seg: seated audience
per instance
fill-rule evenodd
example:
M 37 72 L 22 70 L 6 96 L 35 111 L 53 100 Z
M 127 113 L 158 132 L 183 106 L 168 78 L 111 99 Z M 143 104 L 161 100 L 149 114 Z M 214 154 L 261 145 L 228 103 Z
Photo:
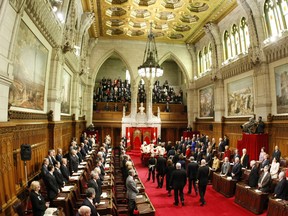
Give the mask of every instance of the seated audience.
M 224 161 L 221 167 L 221 171 L 220 174 L 226 176 L 228 175 L 230 168 L 230 163 L 228 157 L 226 157 L 225 156 Z
M 94 204 L 93 199 L 95 198 L 96 194 L 94 188 L 90 188 L 90 186 L 86 191 L 86 197 L 83 201 L 82 206 L 88 206 L 90 208 L 91 212 L 91 216 L 98 216 L 97 210 L 95 205 Z
M 259 178 L 259 171 L 255 160 L 252 160 L 250 163 L 251 171 L 248 178 L 248 184 L 249 186 L 255 188 L 253 187 L 257 187 Z
M 274 193 L 274 197 L 277 198 L 285 200 L 288 200 L 288 182 L 285 178 L 285 174 L 283 171 L 279 173 L 279 181 L 275 188 Z
M 249 156 L 247 155 L 247 151 L 244 147 L 244 149 L 242 149 L 242 153 L 241 162 L 242 167 L 247 169 L 249 165 Z
M 277 145 L 276 145 L 274 150 L 272 154 L 272 158 L 276 158 L 277 162 L 280 162 L 281 155 L 281 151 L 279 149 Z
M 262 147 L 259 155 L 259 160 L 261 163 L 264 159 L 266 152 L 265 151 L 265 147 Z
M 278 177 L 278 173 L 280 165 L 279 161 L 278 163 L 276 159 L 277 158 L 273 158 L 270 169 L 270 174 L 272 179 L 276 179 Z
M 271 176 L 269 172 L 269 167 L 267 164 L 264 168 L 264 171 L 260 177 L 258 181 L 258 189 L 262 191 L 263 192 L 264 192 L 268 193 L 270 190 L 271 180 Z
M 240 160 L 237 156 L 235 159 L 235 162 L 233 166 L 231 174 L 232 178 L 238 181 L 241 179 L 242 173 L 242 165 L 240 164 Z
M 33 181 L 30 186 L 31 191 L 30 192 L 30 198 L 32 206 L 33 214 L 35 216 L 43 216 L 47 207 L 49 207 L 49 204 L 45 202 L 44 197 L 41 195 L 40 190 L 40 183 L 37 181 Z

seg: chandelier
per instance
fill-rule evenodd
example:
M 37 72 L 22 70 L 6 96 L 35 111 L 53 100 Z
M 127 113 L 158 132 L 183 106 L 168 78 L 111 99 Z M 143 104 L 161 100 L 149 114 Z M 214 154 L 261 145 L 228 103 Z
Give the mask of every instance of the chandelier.
M 150 32 L 149 32 L 145 50 L 144 54 L 143 63 L 142 65 L 138 67 L 138 74 L 142 77 L 150 78 L 159 77 L 163 75 L 163 68 L 161 68 L 158 62 L 158 55 L 156 46 L 155 39 L 154 35 L 152 31 L 152 23 L 150 23 Z

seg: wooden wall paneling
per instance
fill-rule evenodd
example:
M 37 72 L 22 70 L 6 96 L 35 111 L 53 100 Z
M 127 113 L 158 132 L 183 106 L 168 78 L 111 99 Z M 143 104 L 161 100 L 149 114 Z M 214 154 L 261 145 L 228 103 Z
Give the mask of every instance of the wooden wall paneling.
M 64 147 L 62 145 L 62 126 L 63 122 L 49 122 L 48 129 L 49 127 L 49 145 L 48 149 L 57 149 L 58 147 L 60 148 Z M 63 148 L 63 152 L 65 152 L 64 150 Z
M 16 192 L 14 176 L 13 155 L 13 131 L 15 127 L 14 125 L 7 123 L 7 125 L 3 124 L 0 127 L 0 182 L 0 203 L 1 209 L 5 209 L 9 204 L 16 200 Z

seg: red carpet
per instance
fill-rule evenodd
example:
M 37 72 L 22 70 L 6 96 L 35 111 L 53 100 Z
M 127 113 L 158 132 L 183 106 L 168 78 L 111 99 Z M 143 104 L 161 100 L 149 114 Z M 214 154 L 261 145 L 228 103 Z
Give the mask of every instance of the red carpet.
M 202 207 L 198 205 L 200 205 L 199 198 L 200 200 L 199 194 L 196 198 L 194 191 L 191 196 L 187 194 L 187 190 L 188 184 L 184 190 L 185 194 L 185 206 L 174 206 L 173 203 L 174 202 L 173 195 L 168 198 L 165 185 L 161 189 L 157 189 L 156 178 L 153 184 L 152 181 L 146 182 L 148 174 L 148 168 L 141 165 L 140 157 L 135 156 L 131 155 L 131 159 L 132 159 L 137 170 L 139 176 L 145 186 L 145 190 L 154 206 L 156 210 L 156 216 L 172 216 L 176 215 L 187 216 L 195 215 L 208 216 L 218 215 L 229 216 L 249 216 L 255 215 L 238 205 L 234 203 L 234 197 L 230 198 L 226 198 L 221 194 L 215 191 L 214 190 L 211 185 L 208 185 L 205 197 L 207 204 Z M 267 215 L 264 213 L 260 215 Z

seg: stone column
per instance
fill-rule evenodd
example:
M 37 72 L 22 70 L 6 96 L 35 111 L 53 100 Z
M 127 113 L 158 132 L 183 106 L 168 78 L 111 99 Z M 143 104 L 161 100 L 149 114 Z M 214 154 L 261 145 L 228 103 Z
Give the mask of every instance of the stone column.
M 254 113 L 260 114 L 258 115 L 262 117 L 265 122 L 267 119 L 268 114 L 271 113 L 271 108 L 272 104 L 270 90 L 270 80 L 268 68 L 268 64 L 266 63 L 260 63 L 262 64 L 257 64 L 254 69 L 254 75 L 253 73 L 255 88 L 255 108 Z
M 131 83 L 131 113 L 130 115 L 132 119 L 135 119 L 138 109 L 137 105 L 137 101 L 138 87 L 138 83 L 134 81 L 132 82 Z
M 73 78 L 72 87 L 73 90 L 71 96 L 72 99 L 71 104 L 71 114 L 75 114 L 75 120 L 78 120 L 79 114 L 80 105 L 79 102 L 79 81 L 80 77 L 78 73 L 75 73 Z
M 63 62 L 64 60 L 62 51 L 60 47 L 52 50 L 51 64 L 49 78 L 48 98 L 47 99 L 48 104 L 47 105 L 47 111 L 52 110 L 54 115 L 54 121 L 60 121 L 61 119 L 61 80 L 63 68 Z
M 151 79 L 145 79 L 146 96 L 146 112 L 148 121 L 153 117 L 152 106 L 152 96 L 153 82 L 153 78 L 149 78 Z
M 87 84 L 85 90 L 84 94 L 83 107 L 83 113 L 84 113 L 86 117 L 87 125 L 90 125 L 92 123 L 93 119 L 93 98 L 94 84 L 90 83 L 91 84 Z
M 193 121 L 195 118 L 193 111 L 193 106 L 195 106 L 194 97 L 194 93 L 193 89 L 188 88 L 187 91 L 187 111 L 188 125 L 186 126 L 191 125 L 191 126 L 193 125 Z
M 2 76 L 0 73 L 0 90 L 1 88 L 0 95 L 0 104 L 3 104 L 0 107 L 0 122 L 4 122 L 8 120 L 8 106 L 9 88 L 12 82 L 8 77 Z

